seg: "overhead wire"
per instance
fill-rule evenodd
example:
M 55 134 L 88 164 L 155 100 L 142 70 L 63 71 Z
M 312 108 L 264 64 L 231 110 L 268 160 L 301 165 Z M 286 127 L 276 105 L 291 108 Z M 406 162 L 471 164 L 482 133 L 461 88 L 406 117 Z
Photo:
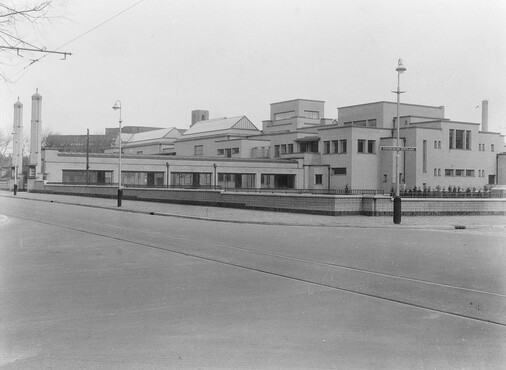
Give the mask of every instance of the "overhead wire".
M 107 23 L 118 17 L 146 0 L 140 0 L 135 3 L 116 14 L 97 25 L 93 27 L 85 32 L 79 35 L 55 49 L 53 50 L 57 51 L 66 46 L 79 39 L 101 27 Z M 48 54 L 44 54 L 44 55 L 36 59 L 32 59 L 29 65 L 25 66 L 25 67 L 6 79 L 10 81 L 15 82 L 22 78 L 26 72 L 26 70 L 34 64 L 34 63 L 39 61 L 48 56 Z M 23 74 L 15 81 L 10 80 L 14 78 L 21 73 Z M 25 42 L 20 40 L 18 41 Z

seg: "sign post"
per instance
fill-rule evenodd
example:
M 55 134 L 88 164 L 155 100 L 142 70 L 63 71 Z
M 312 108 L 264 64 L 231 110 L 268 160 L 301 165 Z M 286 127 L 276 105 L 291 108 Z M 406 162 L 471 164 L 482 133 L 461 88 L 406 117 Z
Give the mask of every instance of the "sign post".
M 401 223 L 401 213 L 402 215 L 401 206 L 401 199 L 399 193 L 399 184 L 398 163 L 396 163 L 396 195 L 394 199 L 394 204 L 393 221 L 396 225 Z M 416 151 L 416 147 L 412 147 L 390 146 L 381 146 L 381 150 L 391 151 L 395 151 L 397 154 L 396 162 L 398 161 L 399 151 Z

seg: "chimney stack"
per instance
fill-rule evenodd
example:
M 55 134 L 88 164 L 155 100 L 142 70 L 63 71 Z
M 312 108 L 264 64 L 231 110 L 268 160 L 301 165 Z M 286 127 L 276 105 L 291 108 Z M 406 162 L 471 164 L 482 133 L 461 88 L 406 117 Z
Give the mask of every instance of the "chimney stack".
M 488 100 L 483 100 L 482 103 L 482 131 L 484 132 L 488 132 L 489 128 L 488 127 Z
M 196 123 L 202 121 L 209 120 L 209 111 L 207 110 L 192 110 L 191 120 L 191 124 L 190 127 L 191 127 Z

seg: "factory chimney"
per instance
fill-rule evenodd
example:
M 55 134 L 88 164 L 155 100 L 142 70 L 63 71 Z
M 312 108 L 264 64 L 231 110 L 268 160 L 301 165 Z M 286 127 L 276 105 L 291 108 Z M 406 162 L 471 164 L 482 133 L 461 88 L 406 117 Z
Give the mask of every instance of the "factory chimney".
M 488 124 L 488 100 L 483 100 L 482 103 L 482 130 L 483 132 L 487 132 L 489 131 Z

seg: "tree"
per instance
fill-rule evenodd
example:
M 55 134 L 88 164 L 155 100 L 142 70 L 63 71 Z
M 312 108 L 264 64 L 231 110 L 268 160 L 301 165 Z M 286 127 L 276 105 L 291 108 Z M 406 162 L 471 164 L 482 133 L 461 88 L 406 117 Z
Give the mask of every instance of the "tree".
M 4 130 L 0 130 L 0 159 L 2 159 L 7 156 L 7 152 L 9 148 L 11 145 L 12 139 L 12 135 L 10 135 L 6 132 Z
M 47 53 L 46 48 L 34 45 L 27 40 L 24 31 L 33 32 L 33 25 L 49 19 L 48 14 L 52 6 L 53 0 L 14 0 L 8 1 L 4 0 L 0 0 L 0 52 L 1 58 L 0 65 L 11 64 L 18 58 L 28 58 L 31 64 L 38 60 L 30 56 L 32 52 L 39 52 Z M 8 80 L 3 70 L 0 70 L 1 77 L 6 81 Z

